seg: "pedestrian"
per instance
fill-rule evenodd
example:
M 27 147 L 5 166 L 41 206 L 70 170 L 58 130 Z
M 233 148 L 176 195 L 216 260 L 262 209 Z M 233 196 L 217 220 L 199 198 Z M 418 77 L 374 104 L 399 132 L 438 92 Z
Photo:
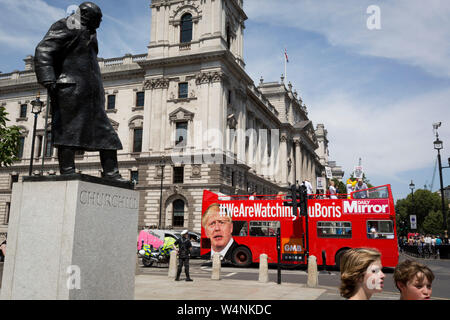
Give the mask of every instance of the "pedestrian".
M 191 240 L 190 242 L 189 237 L 188 230 L 183 230 L 181 233 L 181 237 L 175 241 L 175 246 L 179 245 L 178 246 L 178 266 L 177 275 L 175 281 L 179 281 L 182 270 L 183 264 L 185 268 L 186 280 L 187 281 L 194 281 L 190 278 L 189 271 L 189 265 L 190 251 L 192 247 Z
M 340 295 L 350 300 L 369 300 L 374 293 L 382 292 L 384 284 L 384 279 L 385 275 L 382 271 L 381 254 L 378 250 L 366 248 L 353 248 L 355 249 L 350 249 L 343 254 L 340 266 L 341 276 Z
M 335 182 L 331 180 L 330 183 L 329 189 L 330 199 L 337 199 L 337 194 L 335 186 Z
M 257 195 L 256 191 L 253 191 L 252 195 L 249 197 L 249 200 L 256 200 L 256 193 Z
M 394 271 L 394 281 L 396 286 L 400 292 L 400 300 L 427 300 L 431 298 L 432 290 L 432 283 L 434 279 L 434 275 L 430 268 L 427 266 L 412 260 L 405 260 L 397 265 Z

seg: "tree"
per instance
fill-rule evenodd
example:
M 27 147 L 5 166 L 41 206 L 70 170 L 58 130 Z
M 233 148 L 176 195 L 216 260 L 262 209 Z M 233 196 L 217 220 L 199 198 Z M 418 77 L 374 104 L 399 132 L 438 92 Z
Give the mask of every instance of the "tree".
M 334 181 L 337 194 L 345 194 L 347 193 L 346 186 L 344 183 L 336 178 L 333 178 L 332 181 Z
M 18 160 L 19 147 L 20 141 L 20 128 L 17 126 L 6 127 L 6 123 L 10 120 L 6 117 L 8 114 L 6 111 L 5 107 L 1 106 L 0 109 L 0 167 L 7 166 L 11 165 L 13 162 Z
M 436 212 L 440 210 L 441 206 L 441 200 L 439 195 L 428 190 L 422 189 L 417 189 L 412 196 L 410 193 L 405 199 L 401 199 L 397 200 L 395 208 L 397 216 L 397 222 L 404 221 L 410 227 L 409 216 L 412 215 L 417 215 L 417 232 L 424 233 L 423 225 L 426 217 L 432 212 Z
M 434 235 L 442 234 L 444 232 L 443 225 L 443 216 L 441 211 L 431 211 L 424 220 L 423 227 L 423 231 L 426 233 Z

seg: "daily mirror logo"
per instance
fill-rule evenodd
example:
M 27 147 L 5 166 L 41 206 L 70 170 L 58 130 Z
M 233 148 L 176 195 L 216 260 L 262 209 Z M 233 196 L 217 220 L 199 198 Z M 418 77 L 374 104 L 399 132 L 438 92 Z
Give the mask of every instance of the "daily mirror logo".
M 390 213 L 388 200 L 382 199 L 378 199 L 374 200 L 343 200 L 343 214 L 388 214 Z

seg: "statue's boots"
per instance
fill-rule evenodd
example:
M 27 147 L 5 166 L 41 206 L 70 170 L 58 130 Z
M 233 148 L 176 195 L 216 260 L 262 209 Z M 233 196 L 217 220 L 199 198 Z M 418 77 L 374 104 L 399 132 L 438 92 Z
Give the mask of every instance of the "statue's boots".
M 102 176 L 104 178 L 118 181 L 123 182 L 130 182 L 130 181 L 123 178 L 120 174 L 118 169 L 117 150 L 101 150 L 100 152 L 100 156 L 101 164 L 103 169 Z
M 75 149 L 74 149 L 67 147 L 58 147 L 58 158 L 60 173 L 62 175 L 75 174 L 75 164 L 74 160 L 75 156 Z

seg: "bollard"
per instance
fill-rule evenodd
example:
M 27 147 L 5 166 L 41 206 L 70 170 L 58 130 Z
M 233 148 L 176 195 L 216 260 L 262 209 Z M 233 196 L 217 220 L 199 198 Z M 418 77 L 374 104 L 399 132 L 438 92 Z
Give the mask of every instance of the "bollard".
M 268 258 L 267 254 L 262 254 L 260 255 L 259 272 L 259 282 L 266 283 L 269 281 L 268 270 Z
M 215 253 L 213 257 L 212 271 L 211 280 L 220 280 L 221 266 L 221 262 L 220 255 L 219 253 Z
M 170 253 L 169 269 L 168 273 L 168 277 L 172 279 L 174 279 L 176 278 L 177 270 L 177 252 L 176 250 L 172 250 Z
M 317 287 L 318 285 L 318 277 L 317 260 L 315 256 L 311 255 L 308 259 L 308 271 L 307 286 L 310 287 Z

